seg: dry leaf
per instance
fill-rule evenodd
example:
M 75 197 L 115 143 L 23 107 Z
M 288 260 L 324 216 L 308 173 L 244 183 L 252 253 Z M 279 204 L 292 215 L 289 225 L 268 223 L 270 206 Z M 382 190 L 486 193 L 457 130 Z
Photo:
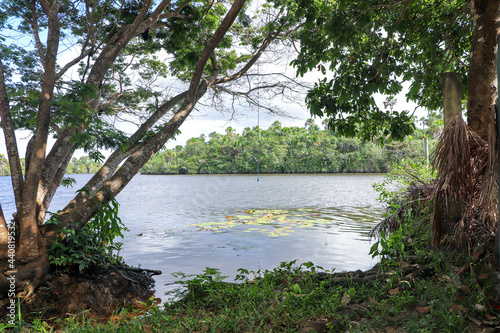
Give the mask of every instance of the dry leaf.
M 475 325 L 480 326 L 481 326 L 481 321 L 478 320 L 474 318 L 469 316 L 468 319 L 472 321 Z
M 399 292 L 399 287 L 396 287 L 396 288 L 389 290 L 389 291 L 388 293 L 392 295 L 398 294 Z
M 457 273 L 459 275 L 460 275 L 466 270 L 470 267 L 470 263 L 465 264 L 463 267 L 461 267 Z
M 416 309 L 416 311 L 422 314 L 428 313 L 430 312 L 430 308 L 429 306 L 423 307 L 417 306 Z
M 342 301 L 341 301 L 343 305 L 348 305 L 351 299 L 351 298 L 349 294 L 344 294 L 343 298 L 342 296 Z
M 470 294 L 471 293 L 471 289 L 467 286 L 465 285 L 461 285 L 460 288 L 461 291 L 466 295 Z
M 147 325 L 142 325 L 141 328 L 145 333 L 152 333 L 152 331 L 151 326 Z
M 443 275 L 442 278 L 444 280 L 449 283 L 453 282 L 452 281 L 451 277 L 447 275 Z
M 478 276 L 479 277 L 477 278 L 482 280 L 486 279 L 491 275 L 488 273 L 482 273 Z
M 479 311 L 481 312 L 485 312 L 486 309 L 484 305 L 479 304 L 475 304 L 475 308 Z
M 459 310 L 464 311 L 468 311 L 468 309 L 467 308 L 463 306 L 458 304 L 452 303 L 451 307 L 450 307 L 449 311 L 457 311 Z

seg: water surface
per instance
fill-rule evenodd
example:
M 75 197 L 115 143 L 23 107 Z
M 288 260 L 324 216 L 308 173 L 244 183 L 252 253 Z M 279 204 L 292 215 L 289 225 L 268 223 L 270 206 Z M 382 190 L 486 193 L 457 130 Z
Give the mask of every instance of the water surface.
M 383 207 L 376 201 L 377 195 L 372 188 L 372 183 L 382 181 L 383 175 L 361 174 L 309 174 L 305 175 L 261 175 L 260 180 L 251 175 L 137 175 L 117 198 L 120 204 L 120 217 L 130 231 L 126 233 L 121 254 L 129 264 L 146 268 L 163 270 L 163 275 L 155 277 L 157 293 L 159 297 L 176 286 L 164 286 L 176 280 L 169 274 L 179 271 L 189 274 L 200 274 L 206 267 L 219 268 L 224 275 L 234 278 L 238 268 L 253 270 L 274 268 L 284 261 L 312 262 L 327 269 L 344 270 L 368 269 L 376 263 L 368 254 L 370 246 L 368 233 L 381 218 Z M 78 181 L 73 189 L 59 188 L 50 211 L 61 209 L 74 195 L 76 191 L 91 175 L 70 175 Z M 0 177 L 0 201 L 7 217 L 11 215 L 14 209 L 9 177 Z

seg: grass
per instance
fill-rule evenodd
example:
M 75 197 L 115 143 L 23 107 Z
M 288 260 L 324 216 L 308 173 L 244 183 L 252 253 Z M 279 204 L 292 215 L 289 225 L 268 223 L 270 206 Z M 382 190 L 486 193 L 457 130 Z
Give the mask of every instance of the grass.
M 309 263 L 284 262 L 277 269 L 251 272 L 242 269 L 238 278 L 240 283 L 222 282 L 223 277 L 217 269 L 208 268 L 202 273 L 193 277 L 181 276 L 186 292 L 183 299 L 161 308 L 150 301 L 142 305 L 142 309 L 125 309 L 113 317 L 113 321 L 102 323 L 83 317 L 60 320 L 51 326 L 41 320 L 23 326 L 35 331 L 49 332 L 56 331 L 55 327 L 64 332 L 295 332 L 303 331 L 360 332 L 380 331 L 389 327 L 397 331 L 418 332 L 455 332 L 482 331 L 498 324 L 498 313 L 488 307 L 488 300 L 473 273 L 463 277 L 452 274 L 448 259 L 441 255 L 433 254 L 419 259 L 423 266 L 432 266 L 434 270 L 430 276 L 423 278 L 405 278 L 400 268 L 389 264 L 379 266 L 380 274 L 390 278 L 360 283 L 348 275 L 339 284 L 331 281 L 335 275 Z M 254 279 L 249 276 L 260 276 Z

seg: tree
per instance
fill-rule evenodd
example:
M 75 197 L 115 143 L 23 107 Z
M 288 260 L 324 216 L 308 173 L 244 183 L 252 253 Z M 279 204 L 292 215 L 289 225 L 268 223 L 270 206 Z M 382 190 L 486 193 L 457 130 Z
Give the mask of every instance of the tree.
M 254 96 L 258 89 L 296 94 L 299 86 L 281 73 L 267 73 L 268 80 L 260 80 L 260 85 L 251 69 L 276 42 L 285 39 L 296 28 L 288 17 L 296 14 L 275 2 L 261 8 L 262 18 L 250 19 L 248 5 L 245 0 L 235 0 L 230 3 L 201 1 L 140 0 L 99 1 L 35 0 L 28 2 L 5 0 L 0 5 L 0 22 L 3 34 L 0 45 L 0 112 L 2 129 L 5 137 L 17 212 L 13 224 L 17 231 L 14 237 L 8 237 L 6 220 L 0 208 L 0 252 L 2 272 L 16 268 L 16 288 L 23 288 L 29 281 L 28 294 L 45 280 L 49 269 L 47 248 L 59 234 L 62 227 L 79 232 L 102 207 L 120 193 L 142 166 L 171 139 L 199 102 L 218 101 L 222 93 L 229 93 L 233 99 L 240 98 L 260 103 Z M 55 218 L 60 224 L 46 224 L 46 213 L 75 150 L 81 148 L 85 150 L 95 159 L 102 159 L 99 149 L 106 148 L 114 150 L 100 169 Z M 31 130 L 33 135 L 27 147 L 24 177 L 15 134 L 16 129 Z M 113 126 L 115 120 L 120 117 L 138 122 L 136 131 L 129 135 Z M 14 33 L 32 41 L 34 49 L 7 44 Z M 10 267 L 6 267 L 7 247 L 14 242 L 17 249 Z M 177 95 L 160 87 L 177 78 L 174 87 L 184 87 Z M 3 272 L 0 276 L 0 293 L 6 293 L 9 285 Z M 49 135 L 55 136 L 56 141 L 49 151 L 47 144 Z M 272 104 L 263 104 L 269 111 Z M 234 84 L 244 77 L 244 83 Z
M 380 110 L 373 97 L 375 93 L 392 96 L 401 93 L 404 81 L 410 83 L 406 98 L 430 110 L 436 110 L 442 107 L 440 73 L 451 71 L 459 73 L 462 80 L 462 98 L 468 102 L 467 112 L 469 125 L 483 137 L 487 139 L 487 127 L 492 121 L 497 97 L 496 78 L 496 47 L 499 27 L 497 23 L 500 16 L 500 0 L 413 1 L 379 0 L 355 1 L 319 1 L 301 0 L 296 2 L 300 9 L 297 15 L 307 18 L 296 36 L 300 44 L 299 56 L 292 63 L 300 74 L 317 69 L 325 75 L 307 95 L 307 103 L 312 115 L 329 116 L 329 125 L 340 133 L 368 138 L 379 136 L 400 139 L 413 131 L 409 112 L 393 112 Z
M 458 72 L 462 85 L 462 102 L 466 101 L 468 127 L 460 117 L 453 120 L 453 125 L 446 129 L 435 153 L 434 164 L 439 171 L 435 193 L 433 226 L 434 244 L 439 245 L 446 226 L 453 220 L 461 221 L 455 229 L 457 242 L 467 238 L 469 249 L 476 248 L 474 239 L 480 239 L 486 247 L 493 248 L 495 233 L 498 245 L 498 177 L 495 173 L 498 154 L 495 133 L 495 113 L 497 107 L 498 89 L 496 61 L 500 22 L 500 0 L 464 0 L 442 1 L 437 0 L 329 1 L 302 0 L 297 2 L 302 9 L 297 16 L 305 16 L 306 20 L 297 34 L 300 45 L 299 56 L 292 62 L 300 75 L 317 68 L 325 75 L 308 94 L 307 102 L 312 114 L 329 117 L 329 126 L 341 133 L 353 136 L 391 138 L 400 139 L 414 130 L 408 112 L 381 112 L 372 97 L 376 93 L 392 96 L 402 91 L 404 81 L 410 84 L 406 98 L 432 111 L 442 108 L 440 75 L 446 72 Z

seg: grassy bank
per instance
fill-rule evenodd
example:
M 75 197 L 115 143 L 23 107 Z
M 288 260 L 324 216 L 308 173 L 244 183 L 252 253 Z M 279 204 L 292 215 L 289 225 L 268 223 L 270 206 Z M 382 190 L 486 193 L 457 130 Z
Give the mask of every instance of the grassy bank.
M 457 274 L 456 269 L 442 254 L 434 253 L 428 256 L 416 256 L 405 262 L 397 261 L 381 265 L 368 272 L 356 272 L 331 274 L 309 263 L 298 265 L 286 263 L 271 271 L 249 272 L 261 276 L 253 279 L 242 273 L 242 284 L 223 283 L 217 270 L 210 269 L 186 282 L 188 293 L 185 298 L 162 309 L 151 303 L 144 304 L 142 309 L 126 309 L 114 316 L 112 322 L 102 323 L 80 317 L 54 323 L 63 331 L 74 332 L 309 332 L 371 332 L 375 331 L 440 332 L 487 332 L 498 326 L 498 313 L 492 308 L 493 300 L 486 296 L 489 292 L 483 283 L 482 276 L 467 271 Z M 50 331 L 54 328 L 40 321 L 33 324 L 31 329 Z

